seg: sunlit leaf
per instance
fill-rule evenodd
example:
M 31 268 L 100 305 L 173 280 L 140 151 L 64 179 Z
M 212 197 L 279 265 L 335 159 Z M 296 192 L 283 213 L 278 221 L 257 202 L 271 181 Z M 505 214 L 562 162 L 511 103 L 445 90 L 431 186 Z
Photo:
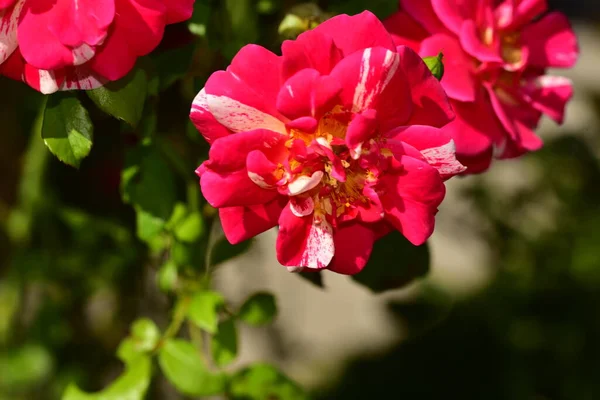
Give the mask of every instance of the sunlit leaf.
M 157 282 L 160 289 L 164 292 L 169 292 L 174 290 L 176 283 L 177 285 L 178 275 L 177 267 L 176 263 L 169 259 L 159 270 L 157 276 Z
M 431 72 L 436 79 L 441 80 L 444 74 L 443 54 L 439 53 L 437 56 L 427 57 L 423 58 L 423 60 Z
M 222 295 L 216 292 L 208 291 L 205 291 L 198 293 L 192 298 L 188 311 L 188 316 L 192 322 L 202 329 L 214 334 L 217 332 L 218 322 L 218 312 L 225 302 L 225 301 Z
M 80 102 L 75 94 L 71 92 L 59 92 L 49 96 L 46 104 L 42 129 L 42 136 L 46 145 L 49 149 L 60 161 L 77 168 L 79 167 L 81 162 L 89 153 L 92 147 L 93 137 L 93 125 L 91 120 L 87 111 Z
M 127 365 L 125 372 L 110 385 L 102 391 L 95 393 L 87 393 L 78 388 L 75 384 L 69 385 L 63 395 L 62 400 L 143 400 L 150 383 L 151 375 L 151 359 L 147 356 L 140 356 Z
M 214 373 L 209 371 L 199 354 L 199 350 L 190 343 L 180 339 L 168 339 L 160 349 L 158 358 L 160 367 L 166 377 L 181 393 L 192 396 L 206 396 L 219 394 L 224 392 L 226 387 L 227 379 L 225 375 L 221 373 Z
M 179 240 L 183 242 L 192 243 L 198 240 L 202 235 L 204 231 L 204 224 L 203 219 L 201 213 L 195 212 L 188 215 L 180 222 L 175 226 L 174 231 L 175 237 Z
M 240 371 L 233 376 L 229 388 L 229 398 L 236 400 L 260 399 L 297 400 L 303 400 L 309 398 L 307 394 L 295 383 L 273 366 L 266 364 L 255 364 Z

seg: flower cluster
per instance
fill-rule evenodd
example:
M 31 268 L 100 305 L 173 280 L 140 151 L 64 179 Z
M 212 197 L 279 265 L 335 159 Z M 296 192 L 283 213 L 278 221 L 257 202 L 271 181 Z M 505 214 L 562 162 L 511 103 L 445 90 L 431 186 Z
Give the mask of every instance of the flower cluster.
M 467 166 L 470 174 L 488 169 L 492 158 L 512 158 L 540 148 L 543 143 L 534 131 L 543 113 L 559 123 L 563 121 L 565 105 L 572 95 L 571 82 L 566 78 L 544 75 L 547 69 L 553 67 L 570 67 L 574 65 L 579 53 L 576 37 L 564 15 L 558 12 L 547 12 L 546 0 L 400 0 L 401 11 L 384 22 L 397 44 L 410 46 L 423 57 L 437 55 L 441 50 L 445 56 L 446 74 L 442 81 L 456 115 L 456 120 L 444 129 L 455 139 L 458 159 Z
M 148 54 L 158 45 L 163 35 L 165 25 L 182 21 L 191 17 L 194 0 L 0 0 L 0 74 L 25 82 L 42 93 L 50 93 L 61 90 L 97 88 L 107 82 L 120 79 L 132 69 L 138 57 Z
M 227 70 L 214 73 L 193 102 L 190 118 L 211 145 L 209 157 L 198 169 L 203 195 L 212 206 L 218 208 L 225 235 L 234 244 L 278 225 L 277 254 L 280 263 L 294 270 L 306 268 L 316 270 L 327 268 L 340 273 L 355 274 L 365 266 L 375 241 L 395 228 L 416 246 L 424 243 L 433 232 L 435 215 L 445 193 L 444 180 L 466 169 L 455 158 L 454 145 L 449 135 L 441 130 L 454 116 L 443 89 L 419 56 L 407 46 L 397 47 L 380 21 L 370 12 L 354 16 L 340 15 L 299 36 L 297 40 L 284 42 L 281 57 L 255 45 L 246 46 L 238 53 Z

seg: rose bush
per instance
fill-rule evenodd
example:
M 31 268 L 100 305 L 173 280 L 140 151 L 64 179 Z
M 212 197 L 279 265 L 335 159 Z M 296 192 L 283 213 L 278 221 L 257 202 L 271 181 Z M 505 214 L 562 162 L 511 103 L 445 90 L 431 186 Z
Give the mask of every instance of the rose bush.
M 46 94 L 61 90 L 82 89 L 87 90 L 102 86 L 105 82 L 117 80 L 125 76 L 133 67 L 137 58 L 150 52 L 160 43 L 165 26 L 191 18 L 194 0 L 1 0 L 0 5 L 0 74 L 25 82 L 35 89 Z
M 397 47 L 380 21 L 370 11 L 354 16 L 340 15 L 299 36 L 297 40 L 283 42 L 281 57 L 259 46 L 247 45 L 236 56 L 227 70 L 215 72 L 195 99 L 191 112 L 192 121 L 211 145 L 209 157 L 197 170 L 203 194 L 212 206 L 218 208 L 225 233 L 230 242 L 237 243 L 278 225 L 277 254 L 280 263 L 292 269 L 328 269 L 345 274 L 356 274 L 365 266 L 375 241 L 395 228 L 415 245 L 423 244 L 433 232 L 435 215 L 445 193 L 444 180 L 465 170 L 456 159 L 452 139 L 439 129 L 453 119 L 453 113 L 441 86 L 415 52 L 404 46 Z
M 468 167 L 467 173 L 481 172 L 488 168 L 493 158 L 512 158 L 540 148 L 543 142 L 534 132 L 543 113 L 559 123 L 563 122 L 565 105 L 572 96 L 571 82 L 565 78 L 546 75 L 546 69 L 554 67 L 568 68 L 574 65 L 578 56 L 577 40 L 566 17 L 558 12 L 547 13 L 546 0 L 400 0 L 401 11 L 385 21 L 386 26 L 393 34 L 395 44 L 410 46 L 422 56 L 432 56 L 441 51 L 445 56 L 446 74 L 442 81 L 457 117 L 444 131 L 451 134 L 456 144 L 458 159 Z

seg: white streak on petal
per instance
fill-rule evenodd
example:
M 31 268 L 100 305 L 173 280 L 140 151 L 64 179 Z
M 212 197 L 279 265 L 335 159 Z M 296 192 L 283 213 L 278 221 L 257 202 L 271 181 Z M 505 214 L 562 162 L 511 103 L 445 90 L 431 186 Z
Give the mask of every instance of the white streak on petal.
M 370 64 L 371 49 L 367 48 L 363 53 L 362 62 L 359 74 L 359 81 L 354 93 L 353 102 L 353 112 L 359 112 L 365 108 L 364 106 L 366 103 L 365 97 L 367 92 L 367 83 L 369 75 L 370 69 L 369 62 Z
M 286 132 L 285 124 L 276 118 L 257 109 L 225 96 L 218 96 L 207 94 L 206 99 L 211 112 L 217 121 L 234 132 L 240 132 L 258 129 L 266 129 L 285 134 Z
M 25 0 L 18 0 L 13 7 L 0 12 L 0 64 L 4 62 L 14 51 L 18 47 L 17 32 L 18 22 L 21 12 Z
M 313 213 L 314 209 L 314 201 L 312 197 L 302 198 L 292 197 L 290 203 L 290 208 L 293 214 L 298 217 L 302 217 L 307 216 Z
M 255 184 L 264 189 L 271 189 L 274 187 L 273 186 L 266 183 L 262 176 L 250 171 L 248 171 L 248 175 L 249 177 Z
M 83 64 L 93 58 L 95 54 L 95 49 L 84 43 L 80 46 L 72 50 L 73 60 L 73 65 L 76 66 Z
M 60 90 L 56 81 L 54 72 L 45 70 L 39 70 L 39 89 L 41 93 L 46 94 L 50 94 Z
M 449 142 L 442 146 L 421 150 L 422 154 L 428 163 L 435 168 L 436 168 L 442 177 L 448 177 L 455 175 L 464 171 L 467 168 L 456 159 L 455 146 L 453 140 L 450 140 Z
M 370 49 L 366 49 L 363 54 L 362 63 L 359 74 L 359 82 L 355 90 L 353 101 L 353 112 L 360 112 L 372 107 L 373 103 L 376 99 L 387 87 L 399 68 L 400 60 L 398 53 L 388 50 L 386 52 L 382 66 L 383 74 L 379 77 L 379 81 L 374 84 L 368 85 L 369 78 L 372 74 L 371 67 L 370 58 L 372 54 Z M 367 86 L 371 86 L 370 90 Z
M 288 194 L 292 196 L 298 195 L 310 190 L 316 187 L 321 181 L 324 175 L 322 171 L 315 171 L 310 177 L 305 175 L 300 176 L 293 181 L 288 184 Z
M 302 267 L 286 267 L 288 271 L 288 272 L 295 273 L 299 273 L 301 272 L 306 268 Z
M 314 220 L 309 232 L 305 249 L 300 260 L 300 265 L 305 266 L 308 268 L 317 269 L 326 268 L 330 263 L 334 255 L 335 250 L 333 238 L 333 230 L 330 224 L 325 220 L 321 220 L 318 222 Z
M 95 74 L 89 69 L 84 66 L 74 68 L 74 70 L 70 70 L 67 74 L 63 83 L 59 90 L 63 91 L 70 90 L 91 90 L 102 86 L 107 83 L 107 80 Z
M 291 98 L 295 98 L 294 97 L 293 89 L 291 85 L 286 85 L 286 88 L 288 92 L 289 93 Z

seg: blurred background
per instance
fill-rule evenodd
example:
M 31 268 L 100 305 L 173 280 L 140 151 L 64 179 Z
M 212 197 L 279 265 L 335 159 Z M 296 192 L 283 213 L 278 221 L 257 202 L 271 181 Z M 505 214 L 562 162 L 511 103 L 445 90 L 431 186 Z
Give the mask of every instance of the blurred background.
M 451 179 L 430 245 L 431 267 L 427 276 L 402 289 L 375 295 L 345 276 L 324 273 L 322 289 L 279 266 L 274 251 L 275 232 L 267 232 L 254 241 L 248 251 L 220 265 L 213 282 L 232 304 L 239 304 L 255 290 L 271 290 L 277 297 L 280 311 L 276 323 L 268 328 L 242 328 L 238 365 L 261 360 L 274 363 L 320 399 L 414 398 L 513 399 L 600 399 L 600 133 L 600 39 L 600 3 L 583 0 L 555 0 L 550 5 L 570 15 L 580 40 L 581 59 L 571 71 L 552 71 L 572 79 L 576 90 L 563 127 L 544 119 L 539 131 L 546 144 L 542 150 L 517 160 L 496 162 L 486 175 Z M 101 389 L 123 369 L 113 354 L 135 318 L 145 316 L 166 327 L 173 300 L 161 281 L 160 264 L 152 245 L 137 239 L 134 209 L 122 201 L 119 186 L 126 153 L 136 142 L 136 134 L 89 105 L 95 128 L 94 149 L 78 171 L 52 158 L 39 135 L 41 96 L 19 83 L 0 77 L 0 231 L 0 400 L 59 399 L 66 384 L 75 380 L 89 390 Z M 152 99 L 157 110 L 156 131 L 175 153 L 162 155 L 174 195 L 184 198 L 197 184 L 193 171 L 208 149 L 187 119 L 190 101 L 212 71 L 222 68 L 243 44 L 254 41 L 276 50 L 281 42 L 277 27 L 296 1 L 278 0 L 197 0 L 198 11 L 191 22 L 170 27 L 161 47 L 151 56 L 160 79 L 161 94 Z M 331 0 L 318 3 L 325 11 L 354 13 L 369 8 L 383 18 L 395 9 L 395 0 Z M 148 399 L 182 399 L 160 378 L 153 383 Z M 167 62 L 182 66 L 179 71 L 161 67 Z M 402 264 L 402 252 L 393 255 Z

